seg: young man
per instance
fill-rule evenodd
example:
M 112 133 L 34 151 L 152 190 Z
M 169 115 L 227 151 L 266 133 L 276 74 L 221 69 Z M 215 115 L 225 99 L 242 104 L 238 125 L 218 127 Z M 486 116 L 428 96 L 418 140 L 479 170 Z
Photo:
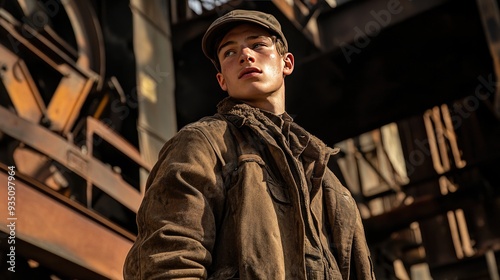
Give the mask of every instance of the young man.
M 216 65 L 218 83 L 229 96 L 218 104 L 218 113 L 186 126 L 165 144 L 147 182 L 147 191 L 137 216 L 139 232 L 137 239 L 127 257 L 124 270 L 124 279 L 235 279 L 375 279 L 358 209 L 351 195 L 327 166 L 330 155 L 336 152 L 296 124 L 285 111 L 285 78 L 294 71 L 294 56 L 288 52 L 288 44 L 277 20 L 271 15 L 256 11 L 234 10 L 214 21 L 203 36 L 202 45 L 204 53 Z

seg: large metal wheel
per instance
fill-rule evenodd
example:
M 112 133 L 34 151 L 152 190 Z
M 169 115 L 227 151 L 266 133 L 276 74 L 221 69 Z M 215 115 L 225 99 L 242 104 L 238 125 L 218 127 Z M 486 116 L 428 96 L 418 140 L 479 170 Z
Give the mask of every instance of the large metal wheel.
M 13 108 L 19 116 L 36 123 L 40 122 L 51 129 L 66 136 L 74 126 L 83 103 L 91 92 L 98 92 L 103 88 L 105 71 L 104 44 L 100 25 L 92 5 L 87 2 L 74 0 L 60 1 L 18 0 L 20 1 L 3 1 L 0 7 L 0 60 L 2 75 L 2 96 L 8 95 L 9 99 L 2 98 L 2 106 Z

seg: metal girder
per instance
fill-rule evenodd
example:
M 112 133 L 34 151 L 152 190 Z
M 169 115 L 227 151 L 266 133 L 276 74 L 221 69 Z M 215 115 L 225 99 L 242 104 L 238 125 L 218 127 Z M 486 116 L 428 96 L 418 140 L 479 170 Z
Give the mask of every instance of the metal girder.
M 116 147 L 124 153 L 124 154 L 135 162 L 148 173 L 152 168 L 152 163 L 147 162 L 141 155 L 137 149 L 124 139 L 112 131 L 106 126 L 102 123 L 91 117 L 87 117 L 87 128 L 86 133 L 88 153 L 92 157 L 93 144 L 92 142 L 94 134 L 100 136 L 104 140 L 109 143 L 114 147 Z M 141 184 L 140 189 L 140 193 L 145 193 L 145 184 Z M 90 185 L 87 187 L 91 187 Z
M 6 88 L 10 98 L 15 108 L 18 115 L 34 123 L 38 123 L 46 112 L 46 108 L 41 96 L 23 60 L 6 48 L 0 45 L 0 62 L 3 68 L 0 77 L 2 82 Z
M 403 205 L 383 214 L 365 219 L 363 222 L 367 233 L 367 238 L 370 243 L 376 243 L 389 237 L 391 233 L 409 227 L 412 222 L 423 220 L 441 214 L 445 213 L 450 210 L 456 209 L 465 205 L 476 205 L 479 199 L 470 191 L 463 191 L 437 197 L 429 196 L 421 198 L 410 205 Z
M 0 131 L 22 142 L 62 164 L 86 180 L 92 183 L 131 210 L 137 212 L 142 199 L 142 194 L 136 189 L 123 180 L 121 176 L 115 173 L 112 169 L 90 155 L 84 153 L 76 146 L 60 136 L 45 128 L 29 122 L 0 106 Z
M 105 279 L 122 279 L 122 269 L 125 257 L 133 242 L 129 239 L 92 220 L 82 214 L 39 191 L 22 180 L 18 176 L 14 176 L 15 180 L 9 181 L 14 183 L 15 190 L 8 195 L 17 198 L 13 215 L 9 215 L 7 209 L 0 211 L 0 230 L 14 237 L 15 242 L 8 246 L 10 250 L 14 249 L 18 256 L 23 255 L 28 258 L 33 258 L 38 262 L 56 271 L 69 275 L 77 274 L 84 279 L 96 279 L 96 274 Z M 8 176 L 3 169 L 0 173 L 0 182 L 7 186 Z M 8 191 L 4 189 L 0 194 L 0 201 L 7 202 Z
M 80 111 L 80 109 L 92 87 L 94 83 L 94 81 L 81 76 L 78 74 L 69 70 L 69 74 L 61 80 L 47 108 L 47 116 L 50 121 L 50 128 L 56 131 L 60 131 L 65 135 L 69 132 L 76 120 Z

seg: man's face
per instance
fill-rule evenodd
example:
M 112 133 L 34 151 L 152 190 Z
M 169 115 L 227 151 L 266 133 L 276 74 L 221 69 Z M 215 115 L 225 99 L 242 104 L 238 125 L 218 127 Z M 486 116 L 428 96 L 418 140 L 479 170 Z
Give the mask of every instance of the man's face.
M 292 73 L 293 69 L 293 55 L 289 53 L 282 57 L 277 51 L 275 45 L 275 41 L 268 31 L 256 25 L 250 24 L 243 24 L 237 26 L 229 31 L 223 38 L 218 47 L 217 55 L 221 66 L 221 72 L 217 74 L 217 79 L 221 88 L 234 98 L 251 103 L 266 101 L 270 97 L 284 92 L 284 77 Z

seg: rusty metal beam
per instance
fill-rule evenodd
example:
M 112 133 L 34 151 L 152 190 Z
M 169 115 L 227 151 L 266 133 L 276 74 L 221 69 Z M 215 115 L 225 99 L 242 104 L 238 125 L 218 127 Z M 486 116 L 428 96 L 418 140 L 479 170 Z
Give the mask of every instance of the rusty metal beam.
M 461 191 L 442 196 L 428 196 L 419 198 L 418 200 L 409 205 L 403 205 L 383 214 L 365 219 L 363 222 L 367 233 L 367 240 L 371 243 L 379 242 L 389 237 L 391 233 L 409 227 L 412 222 L 421 221 L 434 216 L 445 213 L 450 210 L 458 209 L 467 205 L 477 205 L 479 201 L 478 194 L 470 191 Z
M 47 108 L 47 116 L 50 121 L 50 130 L 59 131 L 64 135 L 68 134 L 80 112 L 80 108 L 86 99 L 95 81 L 86 78 L 80 75 L 76 72 L 70 69 L 67 69 L 68 75 L 62 78 Z
M 124 139 L 115 133 L 102 123 L 91 117 L 87 117 L 87 128 L 86 132 L 88 153 L 92 157 L 93 145 L 92 141 L 93 139 L 93 135 L 95 134 L 99 136 L 107 142 L 121 151 L 127 156 L 137 163 L 142 168 L 148 173 L 152 168 L 152 164 L 146 161 L 141 155 L 137 149 Z M 141 183 L 140 188 L 140 193 L 145 193 L 145 183 Z
M 75 269 L 84 275 L 99 275 L 103 278 L 112 279 L 122 279 L 122 268 L 126 254 L 132 245 L 132 241 L 101 225 L 52 198 L 38 191 L 22 180 L 15 176 L 15 192 L 10 194 L 16 197 L 14 215 L 10 216 L 7 210 L 0 211 L 0 230 L 10 235 L 15 235 L 16 243 L 24 256 L 35 259 L 42 264 L 56 271 L 69 274 L 71 271 L 67 268 Z M 3 169 L 0 173 L 0 182 L 6 186 L 8 181 L 8 176 Z M 0 192 L 0 201 L 7 202 L 7 190 Z M 62 263 L 55 262 L 52 256 L 56 256 Z M 15 228 L 10 224 L 14 222 Z
M 0 106 L 0 131 L 22 142 L 62 164 L 83 178 L 92 183 L 131 210 L 137 212 L 143 195 L 136 189 L 123 180 L 121 176 L 117 174 L 102 162 L 87 154 L 81 152 L 80 148 L 69 142 L 65 139 L 45 128 L 29 122 Z
M 38 123 L 46 112 L 46 108 L 41 96 L 32 78 L 26 65 L 23 60 L 2 45 L 0 45 L 0 61 L 3 67 L 5 67 L 0 75 L 2 82 L 6 88 L 10 98 L 15 108 L 18 115 L 34 123 Z

